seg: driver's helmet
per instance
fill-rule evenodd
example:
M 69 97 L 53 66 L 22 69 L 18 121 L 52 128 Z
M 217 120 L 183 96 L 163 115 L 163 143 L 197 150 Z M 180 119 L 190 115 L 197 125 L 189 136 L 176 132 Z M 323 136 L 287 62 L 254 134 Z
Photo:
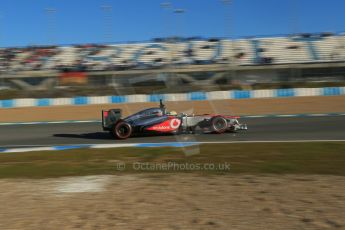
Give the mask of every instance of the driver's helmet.
M 177 116 L 177 112 L 175 111 L 171 111 L 167 114 L 173 116 Z

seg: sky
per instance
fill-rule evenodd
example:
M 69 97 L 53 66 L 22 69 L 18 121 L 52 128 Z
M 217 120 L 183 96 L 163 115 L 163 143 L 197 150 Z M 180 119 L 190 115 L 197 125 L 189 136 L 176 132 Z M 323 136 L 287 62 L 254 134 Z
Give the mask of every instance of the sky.
M 293 33 L 326 32 L 345 32 L 345 0 L 216 0 L 0 0 L 0 47 L 8 47 L 34 45 L 47 45 L 56 44 L 63 45 L 91 43 L 147 41 L 153 38 L 171 36 L 176 35 L 186 37 L 198 36 L 203 37 L 230 37 L 267 36 Z M 175 9 L 182 9 L 181 13 L 177 13 Z

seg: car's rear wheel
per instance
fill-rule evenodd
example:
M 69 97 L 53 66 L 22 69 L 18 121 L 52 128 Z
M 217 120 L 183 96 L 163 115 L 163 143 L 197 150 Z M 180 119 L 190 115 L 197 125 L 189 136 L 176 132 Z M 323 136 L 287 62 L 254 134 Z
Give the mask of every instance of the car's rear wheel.
M 228 124 L 227 123 L 226 119 L 220 116 L 218 116 L 211 119 L 211 128 L 213 132 L 218 133 L 224 133 L 227 129 Z
M 131 125 L 124 121 L 119 121 L 114 127 L 112 131 L 113 135 L 118 139 L 126 139 L 130 137 L 132 133 L 132 129 Z

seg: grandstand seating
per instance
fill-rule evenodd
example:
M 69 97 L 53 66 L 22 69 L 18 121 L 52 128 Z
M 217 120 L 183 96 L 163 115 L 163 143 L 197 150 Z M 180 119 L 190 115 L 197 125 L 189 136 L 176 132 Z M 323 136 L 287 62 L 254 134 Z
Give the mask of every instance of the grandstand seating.
M 302 34 L 301 35 L 274 37 L 238 39 L 234 40 L 216 39 L 169 42 L 164 41 L 149 43 L 103 45 L 86 45 L 51 47 L 4 48 L 0 49 L 0 71 L 54 70 L 61 70 L 67 68 L 81 68 L 88 71 L 115 70 L 140 69 L 160 68 L 172 64 L 176 66 L 184 65 L 221 64 L 246 65 L 256 65 L 302 63 L 332 62 L 345 61 L 345 35 L 319 34 Z

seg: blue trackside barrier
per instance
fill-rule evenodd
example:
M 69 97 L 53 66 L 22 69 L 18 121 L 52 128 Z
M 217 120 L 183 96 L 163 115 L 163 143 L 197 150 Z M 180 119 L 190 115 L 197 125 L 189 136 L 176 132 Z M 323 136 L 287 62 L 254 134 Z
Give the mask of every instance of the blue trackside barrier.
M 190 93 L 190 100 L 207 100 L 207 94 L 204 92 L 194 92 Z
M 4 108 L 11 108 L 15 107 L 15 100 L 2 100 L 1 103 L 1 107 Z
M 110 103 L 123 103 L 127 102 L 127 97 L 125 96 L 110 96 Z
M 36 106 L 40 107 L 43 106 L 50 106 L 51 105 L 50 100 L 51 99 L 44 98 L 42 99 L 37 99 L 36 104 Z
M 344 93 L 340 91 L 342 91 L 342 88 L 336 87 L 326 87 L 328 88 L 323 88 L 323 95 L 325 96 L 329 96 L 340 95 Z
M 252 98 L 251 93 L 251 91 L 247 90 L 238 90 L 231 92 L 233 93 L 233 97 L 231 98 L 238 99 L 245 99 Z
M 239 99 L 262 98 L 263 93 L 270 96 L 268 97 L 278 98 L 304 96 L 328 96 L 345 95 L 345 87 L 326 87 L 324 88 L 302 88 L 263 90 L 265 92 L 260 92 L 260 90 L 235 90 L 229 91 L 207 92 L 196 92 L 177 94 L 163 94 L 141 95 L 108 96 L 101 97 L 85 96 L 70 98 L 58 98 L 54 99 L 50 98 L 32 99 L 22 99 L 0 100 L 0 108 L 12 108 L 28 106 L 38 107 L 60 105 L 78 105 L 101 104 L 108 104 L 112 103 L 114 104 L 140 102 L 157 102 L 161 99 L 165 101 L 177 101 L 186 100 L 199 101 L 217 99 Z
M 73 101 L 75 102 L 72 104 L 77 105 L 84 105 L 88 104 L 88 97 L 75 97 Z
M 295 96 L 295 89 L 277 89 L 276 92 L 276 97 L 291 97 Z
M 152 102 L 159 102 L 161 98 L 164 102 L 165 98 L 165 95 L 163 94 L 154 94 L 149 96 L 149 101 Z

